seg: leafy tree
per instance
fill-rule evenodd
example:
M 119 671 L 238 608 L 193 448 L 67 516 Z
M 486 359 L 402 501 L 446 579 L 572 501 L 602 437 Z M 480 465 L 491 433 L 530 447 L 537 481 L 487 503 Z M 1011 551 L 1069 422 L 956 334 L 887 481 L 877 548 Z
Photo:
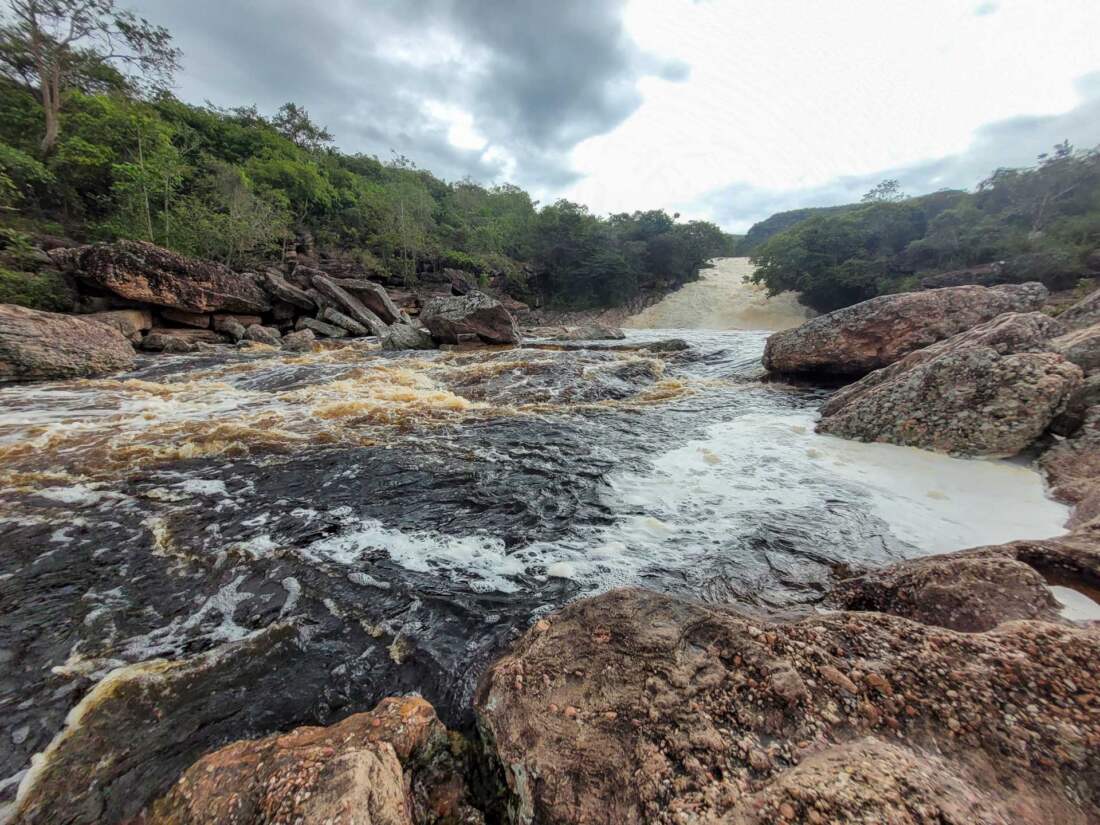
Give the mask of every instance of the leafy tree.
M 861 202 L 865 203 L 888 202 L 899 202 L 904 200 L 908 197 L 901 189 L 899 181 L 895 179 L 885 179 L 862 196 Z
M 165 28 L 153 25 L 129 11 L 116 9 L 114 0 L 8 0 L 8 11 L 0 28 L 0 70 L 7 78 L 37 91 L 45 118 L 45 132 L 40 146 L 44 155 L 55 148 L 61 126 L 62 95 L 67 87 L 82 80 L 93 85 L 109 77 L 117 81 L 119 74 L 110 75 L 106 67 L 113 63 L 134 70 L 134 84 L 163 89 L 178 65 L 180 52 L 171 45 L 171 37 Z
M 272 119 L 272 125 L 284 136 L 300 147 L 312 151 L 319 151 L 332 143 L 334 139 L 332 135 L 326 128 L 313 123 L 306 109 L 292 102 L 288 102 L 281 107 Z

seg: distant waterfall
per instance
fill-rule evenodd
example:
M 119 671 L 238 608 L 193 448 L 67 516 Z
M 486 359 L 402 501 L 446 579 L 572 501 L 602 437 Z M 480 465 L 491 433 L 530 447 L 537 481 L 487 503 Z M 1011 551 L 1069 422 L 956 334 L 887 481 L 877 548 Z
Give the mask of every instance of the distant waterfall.
M 687 284 L 658 303 L 627 319 L 622 326 L 638 329 L 780 330 L 799 325 L 813 315 L 812 311 L 798 303 L 795 293 L 789 292 L 769 298 L 762 286 L 744 282 L 744 278 L 754 272 L 748 258 L 724 258 L 715 260 L 713 268 L 703 270 L 698 281 Z

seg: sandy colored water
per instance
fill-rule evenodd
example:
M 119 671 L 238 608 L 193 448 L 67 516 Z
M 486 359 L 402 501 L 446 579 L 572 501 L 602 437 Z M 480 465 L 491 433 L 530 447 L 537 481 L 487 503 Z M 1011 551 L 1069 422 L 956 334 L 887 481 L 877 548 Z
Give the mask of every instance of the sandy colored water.
M 755 271 L 747 258 L 724 258 L 715 260 L 713 268 L 702 271 L 699 280 L 688 284 L 642 312 L 627 319 L 622 326 L 637 329 L 702 329 L 725 330 L 763 330 L 776 331 L 796 326 L 813 316 L 813 311 L 798 303 L 795 293 L 788 292 L 770 298 L 762 286 L 744 282 Z

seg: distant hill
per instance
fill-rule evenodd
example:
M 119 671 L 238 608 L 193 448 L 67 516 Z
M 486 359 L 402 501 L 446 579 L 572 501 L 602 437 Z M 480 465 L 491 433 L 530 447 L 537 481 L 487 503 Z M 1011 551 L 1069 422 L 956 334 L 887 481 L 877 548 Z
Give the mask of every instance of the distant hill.
M 741 256 L 749 256 L 762 244 L 776 234 L 814 216 L 839 213 L 856 208 L 860 204 L 847 204 L 838 206 L 801 208 L 777 213 L 760 222 L 755 223 L 741 239 L 736 246 L 736 255 Z

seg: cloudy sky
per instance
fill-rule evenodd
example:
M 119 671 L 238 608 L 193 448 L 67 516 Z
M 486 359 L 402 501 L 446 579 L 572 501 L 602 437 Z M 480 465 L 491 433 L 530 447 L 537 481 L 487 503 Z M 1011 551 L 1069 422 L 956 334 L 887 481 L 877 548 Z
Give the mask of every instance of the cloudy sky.
M 946 187 L 972 187 L 996 166 L 1025 164 L 1061 139 L 1082 147 L 1100 144 L 1100 0 L 524 0 L 121 0 L 173 32 L 186 57 L 176 93 L 185 100 L 228 106 L 254 103 L 267 114 L 293 99 L 333 132 L 341 149 L 390 157 L 392 150 L 446 178 L 518 183 L 544 201 L 568 196 L 600 213 L 661 208 L 715 221 L 736 232 L 780 209 L 854 201 L 881 178 L 897 177 L 911 195 Z

